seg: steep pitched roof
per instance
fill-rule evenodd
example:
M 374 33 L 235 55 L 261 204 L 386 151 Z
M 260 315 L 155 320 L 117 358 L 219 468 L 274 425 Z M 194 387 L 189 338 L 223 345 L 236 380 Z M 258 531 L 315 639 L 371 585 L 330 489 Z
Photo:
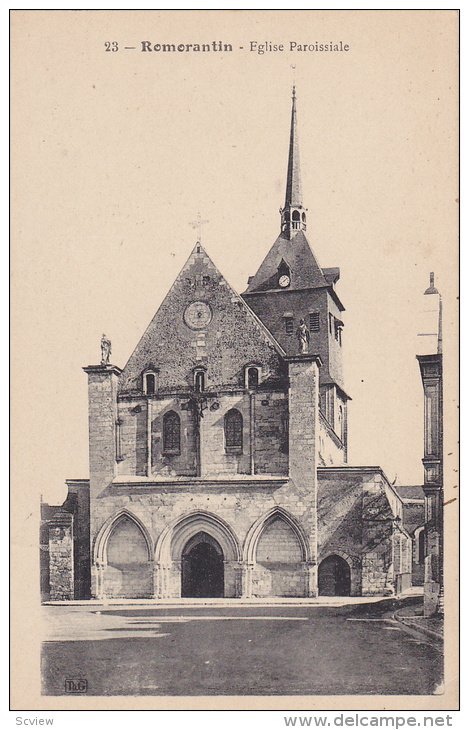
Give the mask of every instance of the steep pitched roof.
M 297 125 L 296 104 L 296 94 L 295 87 L 293 87 L 289 150 L 287 174 L 287 178 L 285 202 L 285 207 L 290 206 L 298 207 L 302 205 L 302 193 L 300 169 L 300 159 L 298 133 Z
M 119 378 L 119 392 L 129 392 L 141 389 L 142 374 L 148 367 L 159 372 L 159 389 L 191 388 L 193 368 L 201 365 L 206 368 L 208 387 L 237 386 L 243 383 L 243 367 L 250 362 L 258 362 L 274 377 L 279 377 L 285 352 L 274 337 L 239 295 L 232 289 L 205 251 L 201 244 L 197 243 L 161 305 L 135 348 Z M 187 308 L 192 304 L 197 308 L 201 303 L 203 319 L 200 327 L 197 321 L 198 311 L 194 312 L 195 321 L 188 321 Z
M 290 268 L 291 276 L 290 289 L 307 288 L 315 288 L 329 285 L 303 231 L 300 230 L 291 240 L 286 233 L 281 233 L 276 240 L 256 273 L 250 281 L 245 293 L 278 289 L 278 273 L 282 258 Z

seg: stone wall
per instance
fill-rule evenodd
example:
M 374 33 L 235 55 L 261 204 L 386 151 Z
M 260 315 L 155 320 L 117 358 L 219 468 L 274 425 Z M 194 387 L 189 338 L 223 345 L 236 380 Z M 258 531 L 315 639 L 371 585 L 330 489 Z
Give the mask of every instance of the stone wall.
M 292 290 L 258 293 L 251 293 L 243 295 L 250 306 L 273 334 L 288 354 L 297 351 L 296 330 L 302 317 L 309 324 L 309 313 L 319 313 L 319 332 L 311 332 L 309 352 L 319 355 L 323 364 L 320 375 L 321 383 L 333 380 L 343 387 L 342 347 L 339 341 L 335 339 L 335 331 L 330 332 L 329 323 L 329 313 L 340 320 L 342 315 L 335 301 L 326 288 Z M 285 321 L 287 315 L 293 315 L 293 332 L 289 334 L 286 330 Z
M 318 538 L 319 560 L 325 559 L 329 555 L 337 555 L 347 560 L 351 568 L 351 595 L 385 595 L 395 590 L 397 575 L 410 572 L 412 544 L 410 537 L 397 526 L 402 512 L 402 501 L 378 467 L 345 467 L 319 468 L 318 473 Z
M 41 597 L 42 601 L 59 600 L 65 597 L 72 599 L 85 599 L 90 597 L 90 531 L 89 508 L 89 480 L 76 480 L 67 480 L 68 494 L 63 504 L 54 506 L 41 502 L 40 546 L 41 552 L 40 569 Z
M 103 497 L 94 503 L 95 523 L 103 527 L 113 516 L 128 512 L 143 526 L 150 539 L 155 574 L 164 568 L 168 573 L 164 595 L 170 597 L 180 596 L 181 584 L 180 563 L 173 559 L 166 559 L 159 549 L 163 534 L 170 528 L 170 544 L 173 544 L 180 523 L 191 514 L 196 516 L 194 529 L 212 534 L 221 544 L 228 564 L 225 568 L 225 595 L 240 595 L 241 579 L 236 576 L 249 562 L 246 550 L 252 528 L 270 517 L 280 504 L 305 535 L 310 528 L 311 512 L 310 500 L 286 478 L 269 481 L 254 477 L 252 481 L 194 480 L 187 484 L 170 482 L 141 484 L 129 483 L 115 484 L 108 489 Z M 239 559 L 231 560 L 225 543 L 213 530 L 213 516 L 227 525 L 239 552 Z M 110 576 L 105 565 L 98 569 L 104 571 L 104 589 L 101 595 L 110 595 L 115 584 L 113 577 L 111 588 L 106 582 Z M 95 554 L 99 555 L 99 545 L 106 538 L 99 529 L 93 540 Z M 102 563 L 107 562 L 107 553 L 104 549 Z M 96 581 L 94 592 L 98 596 L 98 586 Z M 293 534 L 293 544 L 298 544 L 297 539 Z M 257 558 L 257 551 L 254 551 L 254 562 Z M 303 591 L 306 583 L 302 576 Z M 97 579 L 95 562 L 95 581 Z
M 244 474 L 261 474 L 288 475 L 288 396 L 284 391 L 263 389 L 258 391 L 217 394 L 206 393 L 206 401 L 200 426 L 202 477 Z M 119 421 L 117 474 L 121 476 L 130 475 L 146 476 L 150 465 L 152 475 L 169 477 L 184 476 L 196 476 L 197 472 L 195 420 L 193 411 L 186 407 L 188 396 L 161 397 L 129 396 L 120 398 L 118 404 L 118 417 Z M 239 411 L 243 418 L 243 449 L 239 452 L 230 452 L 225 448 L 224 420 L 226 413 L 233 408 Z M 163 446 L 163 416 L 170 411 L 175 411 L 180 419 L 181 435 L 180 452 L 173 454 L 165 453 Z M 148 451 L 151 447 L 151 465 L 148 464 Z M 151 430 L 150 443 L 148 436 L 149 423 Z
M 346 458 L 346 453 L 344 447 L 331 427 L 321 412 L 319 423 L 319 461 L 322 466 L 335 466 L 344 465 Z
M 306 589 L 306 573 L 303 566 L 303 559 L 301 547 L 295 534 L 283 520 L 277 518 L 268 525 L 263 532 L 259 541 L 257 551 L 257 564 L 253 574 L 253 596 L 304 596 Z
M 54 601 L 59 600 L 70 600 L 74 598 L 74 572 L 73 565 L 74 561 L 73 548 L 73 516 L 66 512 L 55 518 L 49 525 L 49 566 L 50 600 Z

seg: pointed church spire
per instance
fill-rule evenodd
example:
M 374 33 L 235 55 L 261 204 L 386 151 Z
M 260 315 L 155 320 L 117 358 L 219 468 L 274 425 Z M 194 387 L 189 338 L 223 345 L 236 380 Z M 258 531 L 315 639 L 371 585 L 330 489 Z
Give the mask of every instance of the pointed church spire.
M 306 230 L 306 210 L 303 206 L 302 199 L 299 146 L 297 124 L 296 99 L 296 88 L 293 84 L 292 95 L 292 107 L 288 163 L 285 202 L 284 207 L 280 210 L 281 216 L 281 230 L 287 234 L 290 239 L 295 235 L 298 230 Z
M 293 205 L 298 206 L 302 206 L 302 198 L 301 183 L 299 149 L 296 110 L 296 90 L 294 85 L 292 91 L 292 105 L 291 120 L 290 139 L 288 163 L 286 192 L 285 201 L 285 207 Z

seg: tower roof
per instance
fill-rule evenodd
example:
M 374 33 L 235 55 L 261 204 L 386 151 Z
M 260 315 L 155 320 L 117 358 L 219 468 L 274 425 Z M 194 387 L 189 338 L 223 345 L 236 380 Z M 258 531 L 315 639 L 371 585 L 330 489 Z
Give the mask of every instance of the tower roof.
M 290 289 L 316 288 L 330 285 L 323 272 L 312 250 L 304 233 L 300 229 L 291 241 L 288 233 L 282 232 L 275 241 L 255 275 L 251 278 L 246 293 L 278 289 L 278 281 L 279 269 L 283 261 L 289 267 L 291 280 Z
M 302 206 L 302 194 L 300 168 L 300 162 L 299 145 L 297 124 L 296 101 L 296 89 L 293 85 L 292 98 L 292 109 L 291 114 L 290 137 L 287 174 L 285 202 L 284 208 L 291 206 L 298 207 Z

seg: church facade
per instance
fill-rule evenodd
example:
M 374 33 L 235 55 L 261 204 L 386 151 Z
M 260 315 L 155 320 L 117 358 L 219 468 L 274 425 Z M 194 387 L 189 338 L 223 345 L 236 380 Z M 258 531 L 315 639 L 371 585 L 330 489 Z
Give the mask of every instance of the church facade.
M 342 366 L 343 306 L 338 293 L 339 268 L 321 268 L 307 240 L 307 212 L 302 199 L 295 90 L 293 94 L 286 190 L 279 235 L 241 296 L 232 289 L 198 239 L 187 261 L 123 369 L 110 363 L 110 343 L 103 335 L 101 364 L 84 367 L 88 378 L 90 479 L 69 482 L 72 497 L 60 509 L 43 505 L 43 595 L 50 599 L 92 597 L 99 598 L 260 597 L 314 597 L 318 595 L 388 595 L 402 592 L 411 582 L 413 545 L 404 520 L 405 502 L 379 467 L 349 466 L 347 450 L 347 394 Z

